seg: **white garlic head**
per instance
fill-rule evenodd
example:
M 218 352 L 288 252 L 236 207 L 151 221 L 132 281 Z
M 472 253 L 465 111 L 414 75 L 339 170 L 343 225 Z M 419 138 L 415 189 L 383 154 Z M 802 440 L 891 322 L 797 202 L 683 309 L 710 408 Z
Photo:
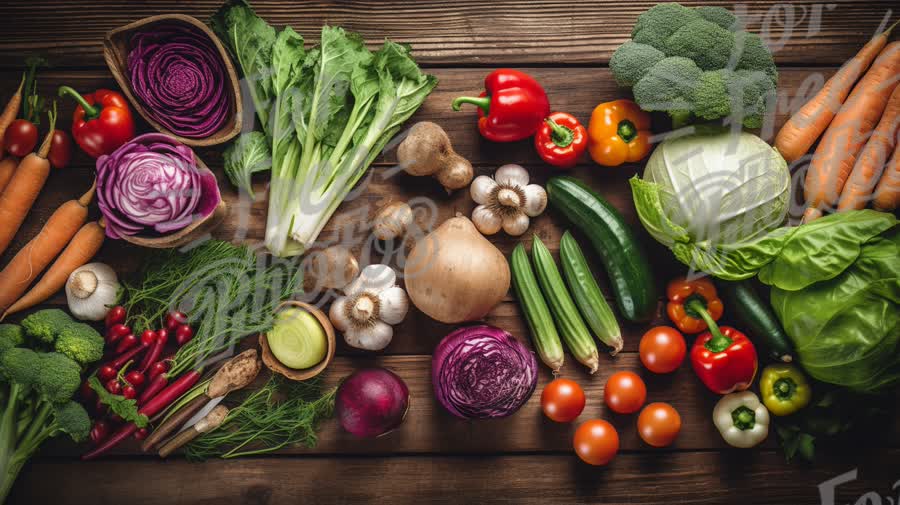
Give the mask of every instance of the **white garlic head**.
M 536 184 L 529 184 L 529 175 L 521 165 L 508 164 L 500 167 L 492 178 L 487 176 L 477 176 L 470 186 L 470 193 L 473 199 L 478 205 L 472 213 L 472 222 L 483 235 L 491 235 L 497 233 L 501 228 L 510 236 L 520 236 L 526 232 L 530 224 L 530 218 L 538 216 L 545 210 L 547 203 L 547 195 L 545 189 Z
M 387 265 L 377 264 L 365 267 L 357 278 L 344 288 L 344 296 L 339 297 L 332 305 L 329 312 L 329 318 L 336 329 L 343 333 L 346 343 L 356 348 L 375 351 L 383 349 L 391 342 L 393 334 L 392 325 L 399 324 L 405 317 L 408 311 L 409 301 L 406 292 L 396 285 L 396 272 Z

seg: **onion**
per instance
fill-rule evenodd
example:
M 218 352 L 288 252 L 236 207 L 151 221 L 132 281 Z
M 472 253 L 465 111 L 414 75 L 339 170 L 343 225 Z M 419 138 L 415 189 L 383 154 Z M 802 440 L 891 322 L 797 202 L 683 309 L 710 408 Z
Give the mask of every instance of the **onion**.
M 409 405 L 409 391 L 403 380 L 391 371 L 383 368 L 371 368 L 356 371 L 342 382 L 337 391 L 335 401 L 335 411 L 343 428 L 350 433 L 360 437 L 376 437 L 396 429 L 405 418 Z
M 173 133 L 188 138 L 206 138 L 221 129 L 233 114 L 232 103 L 227 91 L 228 87 L 224 63 L 219 52 L 209 37 L 195 28 L 180 24 L 156 26 L 152 31 L 139 32 L 133 36 L 127 63 L 133 92 L 142 103 L 150 116 Z
M 435 320 L 450 324 L 481 319 L 506 296 L 510 285 L 510 273 L 507 261 L 503 254 L 476 229 L 470 220 L 464 217 L 456 217 L 448 220 L 416 244 L 407 259 L 404 274 L 408 295 L 416 307 Z
M 435 350 L 432 359 L 432 381 L 436 398 L 451 414 L 461 418 L 472 419 L 505 417 L 514 413 L 528 400 L 535 390 L 537 381 L 537 362 L 533 353 L 510 334 L 493 326 L 482 325 L 460 328 L 446 336 Z

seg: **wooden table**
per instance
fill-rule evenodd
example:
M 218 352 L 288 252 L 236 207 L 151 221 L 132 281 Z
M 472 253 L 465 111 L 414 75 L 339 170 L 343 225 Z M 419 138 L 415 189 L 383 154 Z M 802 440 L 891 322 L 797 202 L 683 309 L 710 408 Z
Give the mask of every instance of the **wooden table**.
M 24 469 L 10 499 L 14 503 L 361 503 L 715 503 L 794 504 L 831 503 L 817 486 L 856 468 L 837 489 L 837 503 L 854 502 L 867 491 L 872 504 L 875 496 L 897 496 L 891 488 L 900 476 L 900 421 L 870 442 L 822 458 L 813 466 L 786 463 L 772 435 L 764 446 L 751 451 L 729 450 L 711 423 L 711 410 L 717 398 L 704 389 L 687 365 L 670 377 L 652 376 L 642 370 L 636 351 L 639 338 L 648 326 L 624 325 L 626 348 L 617 358 L 603 357 L 599 374 L 590 378 L 568 358 L 563 373 L 584 384 L 589 400 L 582 418 L 605 417 L 618 426 L 622 451 L 608 468 L 592 468 L 579 462 L 570 449 L 574 426 L 552 424 L 540 414 L 538 393 L 514 417 L 500 421 L 464 422 L 452 418 L 434 402 L 429 378 L 431 349 L 450 329 L 413 310 L 385 352 L 369 356 L 342 346 L 325 377 L 332 384 L 358 366 L 378 364 L 395 370 L 410 386 L 413 407 L 401 429 L 377 440 L 357 440 L 343 433 L 333 421 L 325 425 L 316 449 L 292 449 L 276 456 L 194 464 L 177 457 L 164 461 L 140 453 L 133 444 L 98 462 L 80 463 L 78 447 L 53 441 Z M 453 114 L 448 105 L 454 96 L 479 92 L 484 74 L 501 65 L 526 69 L 545 85 L 554 109 L 572 112 L 586 122 L 595 104 L 627 95 L 614 84 L 606 65 L 613 50 L 628 38 L 636 16 L 655 2 L 490 1 L 418 2 L 282 2 L 257 0 L 254 4 L 260 15 L 275 25 L 289 24 L 312 41 L 324 22 L 359 31 L 375 46 L 384 37 L 412 44 L 418 61 L 441 82 L 412 120 L 436 120 L 448 131 L 457 151 L 470 159 L 479 173 L 490 173 L 502 163 L 522 163 L 542 182 L 553 171 L 540 162 L 529 142 L 499 145 L 483 141 L 475 131 L 473 110 Z M 0 95 L 7 97 L 18 81 L 25 54 L 45 54 L 54 66 L 40 73 L 40 88 L 49 96 L 63 82 L 84 91 L 115 84 L 102 59 L 101 42 L 104 32 L 145 16 L 179 12 L 205 19 L 219 6 L 219 0 L 138 2 L 121 0 L 83 2 L 30 0 L 2 2 L 0 16 L 9 28 L 0 43 Z M 738 6 L 749 16 L 750 30 L 767 29 L 780 67 L 779 100 L 773 124 L 761 134 L 770 139 L 774 128 L 871 36 L 895 0 L 837 0 L 830 3 L 753 1 Z M 670 401 L 683 416 L 683 433 L 672 448 L 653 451 L 636 436 L 635 416 L 615 416 L 602 405 L 602 385 L 611 372 L 637 370 L 647 378 L 650 401 Z M 343 206 L 325 234 L 360 211 L 372 213 L 382 199 L 424 196 L 436 201 L 441 221 L 457 212 L 469 213 L 474 205 L 465 191 L 449 197 L 432 181 L 402 175 L 387 179 L 380 174 L 393 157 L 376 162 L 372 180 L 361 197 Z M 92 161 L 80 153 L 69 168 L 54 173 L 10 250 L 15 251 L 33 236 L 55 207 L 90 186 Z M 618 207 L 641 234 L 626 181 L 643 167 L 635 165 L 611 169 L 585 163 L 574 171 Z M 241 202 L 224 178 L 219 181 L 233 214 L 215 235 L 225 239 L 257 241 L 263 239 L 266 204 Z M 98 257 L 127 276 L 138 271 L 145 251 L 109 240 Z M 511 296 L 490 313 L 486 320 L 526 340 L 528 333 Z M 643 234 L 659 283 L 684 270 L 667 251 Z M 555 250 L 566 222 L 549 212 L 533 222 L 532 230 Z M 212 167 L 221 167 L 221 149 L 201 149 L 198 154 Z M 507 255 L 518 241 L 502 235 L 491 239 Z M 62 116 L 67 127 L 73 103 L 63 100 Z M 539 389 L 551 378 L 546 368 L 542 368 Z

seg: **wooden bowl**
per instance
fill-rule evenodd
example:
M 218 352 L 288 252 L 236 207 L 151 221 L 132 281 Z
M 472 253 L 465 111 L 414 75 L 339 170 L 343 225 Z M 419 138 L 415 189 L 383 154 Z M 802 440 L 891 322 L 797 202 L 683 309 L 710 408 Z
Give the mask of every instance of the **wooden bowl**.
M 158 236 L 122 235 L 122 239 L 130 243 L 143 247 L 160 249 L 180 247 L 200 238 L 209 233 L 222 222 L 227 215 L 228 209 L 224 199 L 220 199 L 218 206 L 207 216 L 196 220 L 184 228 L 167 235 Z M 198 169 L 210 171 L 207 167 L 195 153 L 195 159 Z
M 325 330 L 327 341 L 327 349 L 325 358 L 319 363 L 313 367 L 299 370 L 287 367 L 279 361 L 272 353 L 267 340 L 266 334 L 259 334 L 262 361 L 269 369 L 292 380 L 299 381 L 307 380 L 321 373 L 331 362 L 335 352 L 336 342 L 334 329 L 327 315 L 315 306 L 300 301 L 286 301 L 279 306 L 278 311 L 287 306 L 294 306 L 308 311 L 315 317 Z
M 242 106 L 239 82 L 229 55 L 219 39 L 203 22 L 191 16 L 180 14 L 168 14 L 148 17 L 110 31 L 104 37 L 104 58 L 112 74 L 134 108 L 147 122 L 160 132 L 173 136 L 182 143 L 191 146 L 209 146 L 221 144 L 233 138 L 241 131 L 242 121 Z M 217 49 L 225 68 L 227 82 L 223 83 L 227 89 L 234 113 L 220 130 L 205 138 L 189 138 L 177 135 L 153 119 L 144 107 L 141 101 L 134 96 L 127 70 L 127 59 L 130 41 L 134 33 L 149 30 L 156 24 L 169 24 L 178 23 L 191 25 L 209 37 L 213 44 Z

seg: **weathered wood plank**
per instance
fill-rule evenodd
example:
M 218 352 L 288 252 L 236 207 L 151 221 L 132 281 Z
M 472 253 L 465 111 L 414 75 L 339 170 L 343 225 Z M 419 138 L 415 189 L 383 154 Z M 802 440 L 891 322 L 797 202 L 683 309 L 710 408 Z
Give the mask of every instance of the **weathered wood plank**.
M 561 1 L 523 2 L 508 0 L 485 3 L 477 0 L 405 2 L 359 0 L 344 2 L 315 0 L 298 4 L 267 0 L 252 1 L 258 13 L 274 26 L 289 24 L 308 39 L 315 39 L 323 24 L 339 25 L 361 33 L 375 47 L 386 37 L 412 44 L 418 62 L 431 65 L 482 66 L 537 64 L 600 64 L 607 63 L 613 51 L 629 37 L 637 16 L 657 2 L 645 0 L 628 2 L 575 2 Z M 103 66 L 101 39 L 107 31 L 146 16 L 168 13 L 188 13 L 205 21 L 221 4 L 222 0 L 197 0 L 189 2 L 170 0 L 141 3 L 118 0 L 93 1 L 89 12 L 80 3 L 57 0 L 28 1 L 12 0 L 0 5 L 0 17 L 14 22 L 15 32 L 0 42 L 0 67 L 19 66 L 24 52 L 47 55 L 58 66 Z M 784 3 L 774 0 L 757 0 L 739 3 L 749 30 L 763 34 L 781 64 L 840 64 L 855 53 L 875 32 L 888 10 L 897 6 L 892 0 L 861 1 L 843 0 L 822 3 L 811 0 Z M 694 6 L 709 2 L 686 0 L 681 3 Z
M 393 505 L 483 503 L 516 505 L 558 503 L 650 504 L 664 503 L 773 505 L 778 504 L 890 503 L 896 496 L 898 450 L 857 451 L 829 459 L 805 469 L 787 466 L 780 454 L 767 451 L 733 451 L 721 452 L 669 452 L 657 454 L 621 454 L 605 469 L 584 465 L 572 454 L 547 455 L 449 457 L 445 456 L 374 458 L 269 458 L 234 461 L 210 461 L 201 465 L 177 461 L 146 461 L 116 460 L 77 465 L 49 460 L 28 465 L 14 488 L 9 504 L 117 504 L 126 499 L 130 504 L 188 503 L 329 504 L 388 503 Z M 844 483 L 828 485 L 827 481 L 843 475 Z M 834 502 L 827 499 L 829 489 L 834 492 Z

